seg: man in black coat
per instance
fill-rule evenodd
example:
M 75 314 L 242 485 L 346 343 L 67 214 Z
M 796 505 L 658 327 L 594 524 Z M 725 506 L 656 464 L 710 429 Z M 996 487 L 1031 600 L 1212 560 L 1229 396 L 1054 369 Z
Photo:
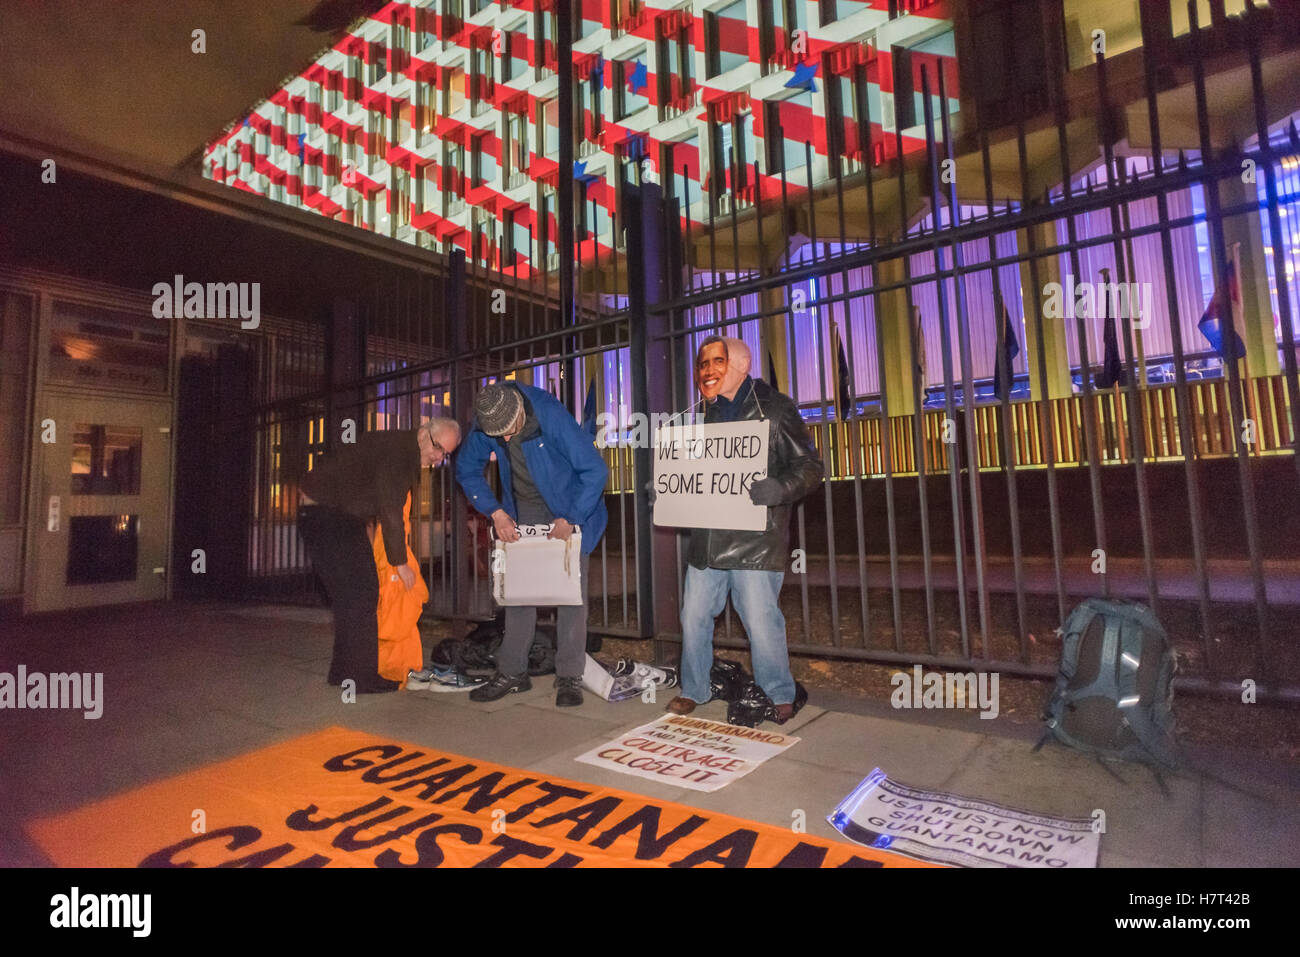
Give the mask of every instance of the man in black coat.
M 352 679 L 358 693 L 394 691 L 401 685 L 378 674 L 378 574 L 366 523 L 375 522 L 382 530 L 388 561 L 408 591 L 416 582 L 416 570 L 407 563 L 407 545 L 402 516 L 406 495 L 418 486 L 421 469 L 441 464 L 460 443 L 460 427 L 452 417 L 434 417 L 417 429 L 362 433 L 355 443 L 343 444 L 329 453 L 302 479 L 297 524 L 307 551 L 331 601 L 336 635 L 328 680 L 333 686 Z
M 739 339 L 711 336 L 703 341 L 696 358 L 696 382 L 706 405 L 704 423 L 768 419 L 771 423 L 767 475 L 750 486 L 751 502 L 768 507 L 766 529 L 759 531 L 692 529 L 681 614 L 683 640 L 681 692 L 667 707 L 675 714 L 687 714 L 710 699 L 710 674 L 713 658 L 712 638 L 715 621 L 730 595 L 749 638 L 755 680 L 776 707 L 776 721 L 783 724 L 794 712 L 795 682 L 790 672 L 784 618 L 778 603 L 788 555 L 787 534 L 791 508 L 820 485 L 825 470 L 795 403 L 765 382 L 750 377 L 751 356 L 748 347 Z

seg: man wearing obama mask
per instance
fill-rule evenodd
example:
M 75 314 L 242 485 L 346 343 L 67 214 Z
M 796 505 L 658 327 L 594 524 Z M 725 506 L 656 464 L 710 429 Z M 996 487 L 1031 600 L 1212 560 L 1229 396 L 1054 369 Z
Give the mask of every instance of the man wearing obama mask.
M 681 616 L 683 640 L 680 695 L 671 701 L 667 710 L 683 716 L 709 700 L 715 619 L 723 612 L 729 594 L 748 635 L 755 680 L 775 706 L 775 720 L 782 725 L 794 714 L 795 683 L 790 671 L 784 619 L 778 601 L 789 556 L 787 536 L 791 507 L 821 485 L 824 469 L 795 403 L 766 382 L 750 377 L 751 352 L 742 340 L 713 335 L 703 340 L 696 357 L 696 381 L 705 406 L 705 424 L 770 419 L 767 476 L 750 486 L 751 502 L 768 507 L 766 529 L 759 531 L 696 528 L 691 530 Z

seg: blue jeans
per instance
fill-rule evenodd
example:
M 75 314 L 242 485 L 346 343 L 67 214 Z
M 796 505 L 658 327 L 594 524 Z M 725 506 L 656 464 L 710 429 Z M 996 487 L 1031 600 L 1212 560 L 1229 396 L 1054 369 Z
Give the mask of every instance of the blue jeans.
M 729 591 L 749 639 L 754 676 L 758 684 L 776 705 L 794 701 L 795 683 L 790 671 L 784 617 L 778 604 L 784 571 L 700 569 L 688 565 L 681 611 L 683 641 L 681 685 L 684 696 L 698 703 L 710 701 L 710 673 L 713 660 L 713 635 L 716 618 L 724 609 Z

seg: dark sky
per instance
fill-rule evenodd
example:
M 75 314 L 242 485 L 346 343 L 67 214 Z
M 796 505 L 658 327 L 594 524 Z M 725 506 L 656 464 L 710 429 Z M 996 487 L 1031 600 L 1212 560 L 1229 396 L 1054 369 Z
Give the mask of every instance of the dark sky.
M 183 163 L 224 127 L 278 87 L 283 78 L 302 71 L 317 53 L 343 35 L 340 26 L 323 33 L 294 23 L 316 12 L 316 19 L 346 24 L 356 12 L 371 12 L 385 5 L 379 0 L 73 0 L 0 0 L 0 128 L 87 152 L 171 168 Z M 206 30 L 206 54 L 191 53 L 192 30 Z

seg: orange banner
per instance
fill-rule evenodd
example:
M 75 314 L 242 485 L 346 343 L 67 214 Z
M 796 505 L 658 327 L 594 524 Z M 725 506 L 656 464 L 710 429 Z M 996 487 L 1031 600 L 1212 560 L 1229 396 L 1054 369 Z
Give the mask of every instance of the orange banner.
M 28 823 L 29 833 L 56 865 L 86 867 L 246 866 L 465 867 L 668 866 L 830 867 L 929 866 L 888 852 L 833 841 L 691 807 L 429 749 L 336 726 L 139 789 L 65 814 Z

